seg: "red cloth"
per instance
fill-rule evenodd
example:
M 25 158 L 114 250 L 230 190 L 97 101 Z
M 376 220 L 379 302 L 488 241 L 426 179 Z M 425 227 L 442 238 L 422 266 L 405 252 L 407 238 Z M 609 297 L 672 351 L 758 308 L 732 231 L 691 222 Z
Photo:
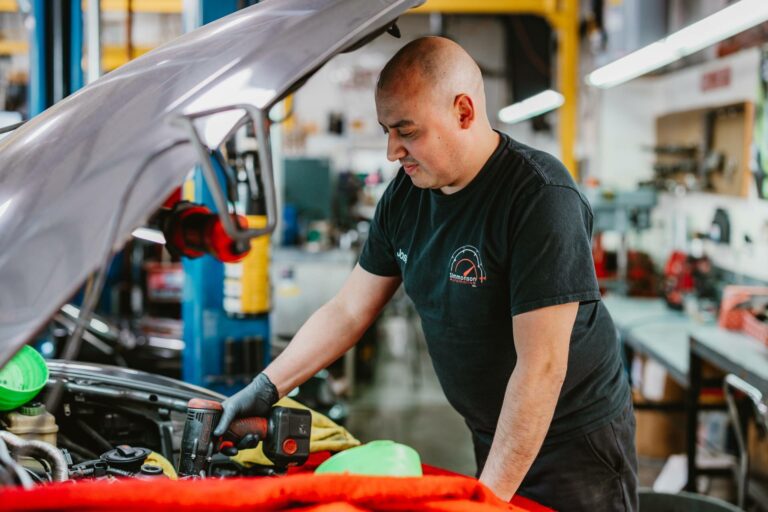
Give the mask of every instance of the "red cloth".
M 270 511 L 285 510 L 323 512 L 393 511 L 416 510 L 455 512 L 464 510 L 495 511 L 543 512 L 550 510 L 518 496 L 510 504 L 502 502 L 477 480 L 424 465 L 424 477 L 409 478 L 373 477 L 354 475 L 316 475 L 308 473 L 328 457 L 328 453 L 313 454 L 307 464 L 288 476 L 275 478 L 241 478 L 174 481 L 165 479 L 149 480 L 126 479 L 110 483 L 103 481 L 68 482 L 39 486 L 27 492 L 21 488 L 0 489 L 0 509 L 11 511 L 38 511 L 54 509 L 64 511 L 113 510 L 134 510 L 145 512 L 164 510 L 201 511 L 206 510 L 259 510 Z
M 330 451 L 311 453 L 309 458 L 304 465 L 287 469 L 289 474 L 295 474 L 313 472 L 321 463 L 329 458 L 332 454 Z M 519 509 L 531 512 L 555 512 L 551 509 L 521 496 L 514 496 L 510 502 Z M 422 464 L 422 471 L 425 476 L 449 476 L 471 478 L 454 472 L 426 464 Z
M 0 502 L 3 510 L 36 511 L 53 509 L 62 511 L 117 510 L 164 511 L 243 510 L 247 509 L 268 511 L 287 510 L 316 511 L 337 510 L 360 511 L 401 511 L 408 510 L 449 511 L 474 510 L 491 512 L 504 510 L 521 511 L 526 510 L 501 501 L 476 480 L 464 477 L 430 476 L 411 478 L 373 477 L 354 475 L 321 475 L 306 474 L 288 476 L 281 478 L 241 478 L 173 481 L 165 479 L 152 481 L 129 479 L 109 483 L 101 481 L 62 483 L 40 486 L 28 491 L 18 488 L 0 491 Z

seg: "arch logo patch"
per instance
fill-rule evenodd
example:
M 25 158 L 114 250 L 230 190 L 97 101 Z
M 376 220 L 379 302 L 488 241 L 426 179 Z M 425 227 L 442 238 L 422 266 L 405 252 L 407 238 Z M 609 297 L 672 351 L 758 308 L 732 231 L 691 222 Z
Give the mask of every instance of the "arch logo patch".
M 465 245 L 456 250 L 451 257 L 449 271 L 449 281 L 459 284 L 475 287 L 484 283 L 487 279 L 486 272 L 482 263 L 480 252 L 477 248 L 471 245 Z

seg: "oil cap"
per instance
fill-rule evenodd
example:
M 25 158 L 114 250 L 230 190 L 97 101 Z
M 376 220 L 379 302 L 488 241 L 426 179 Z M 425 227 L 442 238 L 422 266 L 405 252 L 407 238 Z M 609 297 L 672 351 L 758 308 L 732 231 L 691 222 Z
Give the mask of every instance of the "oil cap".
M 151 452 L 149 449 L 140 447 L 132 447 L 128 445 L 119 445 L 114 449 L 102 454 L 99 458 L 109 465 L 116 468 L 132 472 L 138 472 L 147 457 Z
M 28 402 L 28 403 L 20 407 L 18 412 L 25 416 L 37 416 L 45 413 L 46 411 L 45 406 L 40 402 Z
M 140 469 L 141 474 L 145 476 L 156 477 L 160 476 L 164 476 L 163 470 L 160 466 L 152 464 L 143 464 Z

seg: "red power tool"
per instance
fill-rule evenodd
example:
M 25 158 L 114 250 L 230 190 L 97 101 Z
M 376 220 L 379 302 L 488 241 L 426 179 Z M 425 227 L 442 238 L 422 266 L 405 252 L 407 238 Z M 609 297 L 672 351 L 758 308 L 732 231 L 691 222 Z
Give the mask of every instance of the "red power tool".
M 233 421 L 225 434 L 220 438 L 214 438 L 213 432 L 222 414 L 222 404 L 216 401 L 201 399 L 193 399 L 188 402 L 188 410 L 182 438 L 178 472 L 179 476 L 205 476 L 212 454 L 216 452 L 232 455 L 239 449 L 253 448 L 262 440 L 264 454 L 279 468 L 303 464 L 309 456 L 311 425 L 311 413 L 307 410 L 282 407 L 273 407 L 268 418 L 245 418 Z
M 166 246 L 171 254 L 180 257 L 196 258 L 208 253 L 224 262 L 234 262 L 242 260 L 250 250 L 250 241 L 237 241 L 228 235 L 218 215 L 205 206 L 185 201 L 178 201 L 169 209 L 163 211 L 162 226 L 166 241 Z M 233 220 L 242 228 L 247 228 L 247 222 L 244 217 L 232 214 Z

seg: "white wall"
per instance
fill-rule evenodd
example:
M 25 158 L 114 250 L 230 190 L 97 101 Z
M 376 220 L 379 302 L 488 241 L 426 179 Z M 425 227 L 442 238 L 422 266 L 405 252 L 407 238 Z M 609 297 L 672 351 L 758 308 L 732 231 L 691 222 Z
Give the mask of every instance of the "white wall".
M 599 177 L 603 185 L 618 189 L 633 189 L 637 183 L 652 176 L 653 154 L 641 148 L 655 144 L 655 119 L 663 114 L 731 103 L 756 100 L 759 68 L 759 49 L 750 49 L 737 54 L 655 78 L 639 79 L 598 93 L 598 133 L 593 175 Z M 730 214 L 732 244 L 723 247 L 707 242 L 705 249 L 717 266 L 761 280 L 768 280 L 768 201 L 757 199 L 752 180 L 749 198 L 736 198 L 713 194 L 691 193 L 678 197 L 663 193 L 652 216 L 652 229 L 632 237 L 631 246 L 649 252 L 657 263 L 663 263 L 672 249 L 691 250 L 687 240 L 694 233 L 708 231 L 716 209 L 723 208 Z M 731 69 L 731 84 L 726 87 L 704 92 L 700 85 L 702 74 L 727 67 Z M 744 243 L 745 234 L 753 240 L 752 244 Z
M 655 146 L 655 107 L 658 102 L 657 89 L 653 79 L 639 79 L 614 88 L 597 91 L 598 110 L 595 160 L 590 176 L 597 178 L 604 187 L 626 190 L 634 189 L 638 182 L 652 178 L 654 154 L 646 148 Z
M 660 115 L 668 113 L 688 110 L 716 105 L 722 105 L 744 101 L 753 101 L 757 99 L 760 53 L 758 48 L 752 48 L 732 55 L 665 75 L 657 79 L 656 87 L 657 91 L 655 97 L 659 99 L 654 108 L 654 115 Z M 729 86 L 705 91 L 701 91 L 701 79 L 704 74 L 726 68 L 730 68 L 731 82 Z
M 689 68 L 655 78 L 640 78 L 612 88 L 596 91 L 598 130 L 592 176 L 598 177 L 605 186 L 620 189 L 633 189 L 639 181 L 651 178 L 654 155 L 645 148 L 655 145 L 655 119 L 664 114 L 745 101 L 755 101 L 757 96 L 759 49 L 750 49 L 725 58 Z M 731 82 L 730 86 L 702 92 L 700 82 L 703 74 L 724 68 L 731 68 Z
M 705 252 L 717 266 L 738 274 L 743 274 L 753 278 L 768 281 L 768 201 L 753 199 L 748 200 L 720 195 L 696 193 L 680 198 L 665 194 L 659 197 L 659 204 L 652 214 L 652 229 L 645 233 L 634 238 L 633 246 L 644 250 L 650 254 L 657 263 L 663 263 L 672 249 L 690 250 L 692 245 L 686 241 L 693 233 L 701 232 L 707 233 L 717 208 L 725 209 L 730 216 L 731 240 L 730 245 L 719 245 L 709 241 L 704 244 Z M 745 234 L 753 241 L 750 245 L 745 242 Z

